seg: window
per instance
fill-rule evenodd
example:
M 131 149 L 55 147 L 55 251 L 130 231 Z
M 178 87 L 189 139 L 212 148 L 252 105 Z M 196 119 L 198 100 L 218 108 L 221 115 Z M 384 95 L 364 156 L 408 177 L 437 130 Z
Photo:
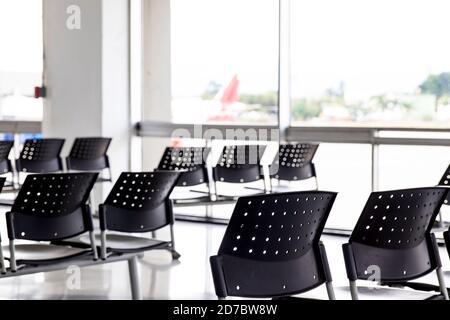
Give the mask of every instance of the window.
M 30 0 L 17 0 L 13 1 L 0 1 L 0 95 L 0 120 L 42 120 L 42 99 L 34 99 L 34 87 L 42 85 L 43 59 L 42 11 L 42 1 Z
M 291 0 L 291 110 L 293 125 L 311 124 L 326 125 L 362 125 L 424 127 L 448 127 L 450 123 L 450 43 L 447 39 L 449 0 L 370 0 L 366 1 L 354 0 Z
M 171 55 L 172 77 L 172 121 L 179 123 L 224 123 L 273 123 L 277 122 L 278 104 L 278 13 L 279 7 L 278 0 L 171 0 Z

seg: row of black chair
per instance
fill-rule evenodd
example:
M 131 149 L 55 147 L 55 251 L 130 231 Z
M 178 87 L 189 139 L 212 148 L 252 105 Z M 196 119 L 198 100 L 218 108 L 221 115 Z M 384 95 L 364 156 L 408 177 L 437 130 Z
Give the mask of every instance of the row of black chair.
M 174 172 L 122 173 L 104 203 L 100 205 L 100 234 L 95 234 L 91 208 L 88 202 L 89 195 L 98 177 L 98 173 L 75 173 L 31 174 L 27 176 L 10 211 L 6 215 L 9 246 L 4 249 L 0 248 L 1 277 L 49 271 L 68 264 L 93 263 L 100 257 L 99 263 L 117 260 L 123 257 L 133 263 L 130 273 L 136 274 L 136 256 L 148 250 L 159 249 L 169 250 L 175 260 L 180 256 L 175 250 L 173 226 L 174 221 L 171 202 L 169 196 L 178 181 L 180 173 Z M 148 232 L 158 230 L 170 225 L 171 241 L 163 241 L 146 237 L 139 237 L 131 234 Z M 138 285 L 134 275 L 131 284 Z M 1 189 L 6 179 L 0 178 Z M 17 240 L 27 240 L 27 243 L 16 243 Z M 9 268 L 6 268 L 5 259 L 9 261 Z M 136 292 L 132 297 L 139 297 Z
M 204 147 L 181 147 L 175 148 L 167 147 L 156 170 L 173 170 L 182 172 L 178 185 L 180 187 L 190 187 L 206 183 L 209 191 L 202 197 L 198 195 L 194 196 L 202 202 L 209 199 L 216 200 L 219 196 L 216 182 L 235 183 L 239 184 L 264 180 L 264 173 L 260 161 L 266 147 L 255 145 L 233 145 L 224 147 L 217 163 L 212 169 L 212 177 L 214 185 L 214 198 L 209 184 L 207 160 L 211 150 Z M 317 191 L 318 186 L 316 169 L 313 160 L 319 145 L 304 143 L 280 144 L 277 155 L 268 169 L 270 185 L 268 189 L 255 188 L 247 187 L 251 189 L 255 189 L 261 193 L 296 191 L 297 186 L 286 188 L 277 188 L 273 186 L 273 182 L 288 181 L 299 181 L 314 178 Z M 450 183 L 450 164 L 437 185 L 447 187 Z M 444 225 L 441 213 L 437 222 L 434 227 L 442 228 Z M 444 205 L 450 205 L 450 195 L 444 202 Z M 185 199 L 179 201 L 174 195 L 175 203 L 182 203 Z M 228 198 L 223 196 L 219 200 Z
M 28 139 L 25 142 L 18 158 L 15 162 L 15 168 L 18 175 L 22 172 L 29 173 L 45 173 L 60 172 L 64 171 L 63 161 L 60 154 L 65 142 L 65 139 Z M 75 139 L 70 152 L 66 159 L 66 167 L 68 171 L 97 171 L 108 170 L 108 177 L 101 177 L 100 181 L 111 181 L 111 169 L 109 159 L 107 153 L 111 140 L 110 138 L 95 137 L 89 138 L 79 138 Z M 13 145 L 13 141 L 0 141 L 0 170 L 1 174 L 6 174 L 11 173 L 14 185 L 14 172 L 12 163 L 9 157 Z
M 268 166 L 268 173 L 264 172 L 261 160 L 266 148 L 262 145 L 231 145 L 223 147 L 219 160 L 212 168 L 212 181 L 215 186 L 214 190 L 217 197 L 217 182 L 234 183 L 238 184 L 262 181 L 268 176 L 270 183 L 269 188 L 263 187 L 256 190 L 265 192 L 275 191 L 272 184 L 272 178 L 278 181 L 299 181 L 315 177 L 316 189 L 318 188 L 316 170 L 312 161 L 319 145 L 314 144 L 284 144 L 279 146 L 278 156 L 274 156 L 272 164 Z M 202 184 L 206 184 L 211 192 L 207 161 L 208 157 L 211 153 L 211 149 L 204 147 L 167 147 L 156 170 L 173 170 L 182 172 L 178 187 L 190 187 Z
M 298 295 L 326 283 L 329 299 L 335 299 L 330 271 L 324 245 L 319 241 L 337 193 L 316 191 L 309 191 L 245 197 L 239 198 L 221 244 L 218 254 L 210 259 L 213 278 L 217 296 L 221 299 L 230 296 L 261 298 L 266 297 L 272 298 Z M 441 207 L 448 195 L 448 188 L 433 187 L 380 192 L 375 192 L 371 194 L 353 231 L 348 243 L 342 246 L 352 299 L 358 299 L 357 280 L 371 280 L 376 272 L 377 281 L 385 285 L 408 285 L 409 281 L 416 279 L 435 271 L 438 276 L 440 296 L 448 301 L 448 292 L 443 278 L 442 267 L 437 244 L 431 229 Z M 450 255 L 450 233 L 446 232 L 445 237 Z
M 15 272 L 35 267 L 45 265 L 49 266 L 66 261 L 85 259 L 96 260 L 99 252 L 102 259 L 154 249 L 169 249 L 176 259 L 180 255 L 175 251 L 173 233 L 173 213 L 169 196 L 179 179 L 180 172 L 159 172 L 143 173 L 122 173 L 105 202 L 100 207 L 100 234 L 95 235 L 87 198 L 97 178 L 98 173 L 81 173 L 28 175 L 11 210 L 7 215 L 9 249 L 5 256 L 10 262 L 9 271 L 2 265 L 2 272 Z M 331 275 L 324 246 L 320 242 L 320 238 L 337 193 L 315 191 L 242 197 L 238 200 L 217 257 L 210 258 L 218 296 L 271 297 L 286 296 L 304 292 L 326 283 L 330 299 L 334 297 Z M 357 298 L 356 279 L 368 279 L 370 266 L 378 266 L 381 271 L 379 281 L 386 284 L 415 279 L 433 271 L 437 272 L 443 297 L 448 297 L 442 274 L 439 255 L 434 237 L 431 233 L 431 226 L 449 190 L 444 188 L 423 188 L 372 193 L 348 243 L 344 247 L 344 255 L 353 298 Z M 156 230 L 170 225 L 172 238 L 169 242 L 133 236 L 128 233 L 147 232 Z M 15 240 L 39 241 L 33 245 L 16 244 Z

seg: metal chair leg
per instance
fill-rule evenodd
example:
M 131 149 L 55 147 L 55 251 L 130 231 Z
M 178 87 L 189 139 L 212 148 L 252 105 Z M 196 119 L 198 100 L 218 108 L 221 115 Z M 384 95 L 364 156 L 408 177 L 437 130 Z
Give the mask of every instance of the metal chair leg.
M 93 252 L 94 260 L 98 260 L 98 253 L 96 244 L 95 239 L 94 233 L 95 232 L 91 231 L 89 232 L 89 236 L 91 244 L 91 248 Z
M 443 274 L 442 269 L 442 267 L 438 267 L 436 270 L 436 272 L 439 284 L 440 290 L 445 300 L 449 300 L 448 290 L 447 290 Z
M 107 258 L 106 240 L 106 232 L 107 231 L 103 230 L 101 232 L 101 259 L 104 260 Z
M 439 214 L 438 226 L 440 227 L 444 227 L 445 224 L 444 223 L 441 211 L 439 211 L 439 212 L 438 216 Z
M 336 299 L 333 286 L 332 285 L 332 281 L 328 281 L 330 282 L 326 282 L 326 286 L 327 292 L 329 299 L 330 300 L 336 300 Z
M 175 260 L 177 260 L 182 256 L 176 251 L 175 246 L 175 240 L 174 233 L 173 224 L 170 224 L 170 228 L 171 244 L 171 248 L 172 258 Z
M 139 275 L 138 264 L 138 260 L 136 255 L 128 260 L 129 273 L 130 279 L 131 292 L 132 296 L 132 300 L 142 300 L 142 296 L 141 292 Z
M 14 240 L 10 240 L 9 242 L 10 256 L 10 268 L 12 272 L 16 272 L 17 271 L 17 267 L 15 255 L 15 247 Z
M 2 248 L 0 246 L 0 261 L 1 267 L 0 265 L 1 270 L 0 270 L 2 274 L 5 274 L 6 272 L 5 261 Z
M 349 282 L 350 286 L 350 289 L 352 300 L 359 300 L 358 292 L 356 284 L 356 281 L 351 281 Z

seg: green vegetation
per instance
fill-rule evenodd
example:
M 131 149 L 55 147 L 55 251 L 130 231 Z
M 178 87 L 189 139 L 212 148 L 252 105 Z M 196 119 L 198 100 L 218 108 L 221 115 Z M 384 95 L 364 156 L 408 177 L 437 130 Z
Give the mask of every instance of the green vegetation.
M 322 101 L 302 98 L 303 99 L 293 99 L 291 102 L 291 110 L 293 118 L 297 120 L 306 120 L 314 118 L 319 117 L 322 111 Z
M 240 97 L 239 101 L 248 105 L 260 105 L 266 107 L 270 107 L 277 106 L 278 104 L 278 93 L 274 91 L 270 91 L 263 94 L 241 94 Z
M 450 95 L 450 72 L 444 72 L 437 75 L 429 75 L 428 77 L 419 87 L 422 93 L 426 93 L 435 95 L 438 101 L 442 97 Z
M 345 96 L 345 85 L 342 81 L 337 86 L 326 89 L 321 96 L 314 98 L 293 98 L 291 101 L 291 109 L 292 115 L 295 120 L 308 120 L 325 116 L 323 112 L 325 108 L 345 108 L 349 118 L 354 120 L 363 119 L 373 114 L 377 114 L 392 111 L 402 111 L 401 114 L 419 116 L 423 122 L 425 120 L 431 121 L 434 116 L 432 112 L 427 111 L 427 105 L 430 106 L 431 95 L 436 96 L 436 109 L 438 105 L 450 105 L 450 72 L 442 72 L 444 73 L 430 75 L 417 87 L 420 90 L 419 95 L 413 93 L 395 94 L 385 94 L 375 95 L 366 100 L 356 101 L 346 101 Z M 278 91 L 269 91 L 261 94 L 252 94 L 244 93 L 240 94 L 239 101 L 249 106 L 254 110 L 262 112 L 275 112 L 278 105 Z M 207 87 L 203 95 L 203 99 L 213 99 L 218 93 L 222 87 L 218 82 L 210 82 Z

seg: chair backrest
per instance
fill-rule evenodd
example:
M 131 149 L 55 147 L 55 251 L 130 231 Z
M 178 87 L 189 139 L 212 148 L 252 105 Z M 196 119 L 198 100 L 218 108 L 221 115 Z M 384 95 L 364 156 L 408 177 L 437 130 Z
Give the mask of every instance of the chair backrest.
M 446 188 L 432 187 L 379 192 L 373 192 L 370 196 L 356 225 L 349 240 L 352 257 L 346 257 L 346 260 L 354 261 L 355 275 L 356 279 L 367 279 L 371 275 L 370 268 L 376 266 L 380 271 L 380 280 L 385 282 L 394 281 L 405 281 L 418 278 L 434 270 L 437 266 L 437 260 L 434 251 L 430 232 L 440 208 L 447 194 Z
M 65 141 L 64 139 L 27 139 L 25 142 L 19 157 L 16 161 L 17 172 L 19 171 L 34 173 L 49 173 L 63 170 L 62 162 L 60 156 L 61 151 Z
M 450 164 L 447 169 L 444 173 L 439 183 L 439 186 L 450 187 Z M 445 205 L 450 205 L 450 192 L 447 196 L 447 197 L 444 202 Z
M 220 158 L 216 166 L 213 170 L 214 178 L 216 181 L 236 183 L 243 183 L 256 181 L 262 179 L 262 172 L 260 162 L 265 150 L 265 146 L 261 145 L 231 145 L 224 147 Z
M 307 291 L 325 282 L 325 272 L 319 248 L 319 240 L 337 193 L 308 191 L 246 197 L 239 198 L 236 205 L 223 239 L 217 256 L 211 258 L 211 264 L 217 295 L 221 297 L 230 296 L 255 297 L 270 297 L 291 295 Z
M 102 231 L 107 229 L 124 232 L 145 232 L 152 231 L 173 223 L 173 215 L 171 203 L 169 197 L 179 178 L 180 173 L 171 171 L 157 171 L 153 172 L 125 172 L 121 174 L 103 205 L 100 208 L 100 224 Z
M 8 235 L 10 239 L 21 239 L 41 241 L 47 241 L 64 239 L 75 236 L 87 231 L 92 231 L 92 224 L 89 208 L 86 203 L 99 173 L 71 173 L 69 174 L 35 174 L 27 176 L 11 209 L 7 216 Z
M 82 138 L 76 138 L 74 142 L 69 155 L 66 159 L 67 169 L 70 170 L 84 170 L 89 171 L 102 170 L 108 168 L 110 166 L 107 154 L 108 149 L 112 140 L 111 138 L 99 137 L 84 137 Z
M 297 144 L 284 144 L 280 145 L 278 157 L 275 158 L 274 162 L 271 166 L 271 177 L 277 179 L 291 181 L 304 180 L 316 176 L 315 166 L 312 162 L 314 156 L 318 148 L 319 144 L 310 144 L 301 143 Z
M 9 155 L 14 143 L 13 141 L 0 141 L 0 174 L 7 173 L 12 171 L 11 161 L 9 159 Z
M 178 171 L 182 172 L 178 182 L 178 186 L 192 186 L 208 182 L 208 175 L 206 165 L 206 160 L 211 148 L 199 147 L 185 147 L 179 148 L 167 147 L 164 152 L 157 169 L 163 171 L 169 170 L 170 171 Z

